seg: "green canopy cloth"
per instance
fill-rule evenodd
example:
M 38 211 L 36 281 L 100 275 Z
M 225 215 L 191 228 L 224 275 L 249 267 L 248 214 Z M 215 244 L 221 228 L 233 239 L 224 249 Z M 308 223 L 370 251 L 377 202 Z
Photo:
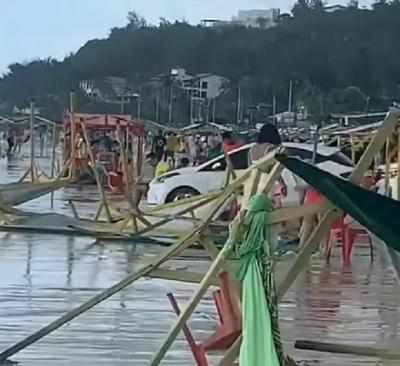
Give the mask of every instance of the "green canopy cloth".
M 243 339 L 240 352 L 240 366 L 284 366 L 284 358 L 278 321 L 278 303 L 274 276 L 273 271 L 271 234 L 269 226 L 265 225 L 268 213 L 274 209 L 272 203 L 265 195 L 261 194 L 251 197 L 246 212 L 248 223 L 243 237 L 235 243 L 237 252 L 241 260 L 241 266 L 239 272 L 239 279 L 243 281 L 242 303 L 243 323 Z
M 279 162 L 295 174 L 303 179 L 322 194 L 330 201 L 357 221 L 378 237 L 397 252 L 400 252 L 400 227 L 399 223 L 400 211 L 400 202 L 367 190 L 339 177 L 333 175 L 316 167 L 306 163 L 298 159 L 281 155 L 276 157 Z

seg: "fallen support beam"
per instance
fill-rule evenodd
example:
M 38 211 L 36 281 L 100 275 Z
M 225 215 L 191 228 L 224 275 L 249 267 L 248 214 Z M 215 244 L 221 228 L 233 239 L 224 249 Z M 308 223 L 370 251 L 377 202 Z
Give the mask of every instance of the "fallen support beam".
M 198 284 L 202 281 L 204 277 L 204 273 L 191 272 L 186 270 L 159 268 L 154 270 L 149 273 L 148 277 L 153 278 L 158 278 L 166 280 L 176 281 L 189 283 Z M 211 286 L 220 286 L 219 280 L 216 276 L 213 278 L 211 278 L 210 283 Z
M 305 350 L 341 354 L 347 354 L 360 356 L 373 357 L 389 360 L 400 360 L 400 353 L 394 353 L 389 350 L 381 348 L 367 347 L 362 346 L 346 345 L 337 344 L 302 340 L 295 341 L 295 348 Z
M 310 203 L 302 205 L 281 208 L 274 211 L 269 214 L 268 217 L 267 225 L 277 224 L 283 222 L 301 218 L 305 216 L 319 214 L 330 210 L 334 207 L 331 203 L 327 202 L 323 202 L 321 203 Z

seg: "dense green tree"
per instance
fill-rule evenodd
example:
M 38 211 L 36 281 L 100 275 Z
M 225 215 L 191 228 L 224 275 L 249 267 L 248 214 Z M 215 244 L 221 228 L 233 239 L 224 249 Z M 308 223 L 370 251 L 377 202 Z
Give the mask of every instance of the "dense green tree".
M 400 100 L 400 21 L 400 4 L 398 0 L 380 2 L 371 10 L 350 8 L 332 13 L 322 11 L 323 1 L 298 0 L 293 8 L 293 19 L 287 19 L 271 29 L 255 29 L 237 26 L 209 28 L 189 25 L 185 22 L 171 23 L 161 18 L 158 26 L 151 25 L 135 12 L 129 13 L 127 26 L 112 29 L 107 39 L 89 41 L 75 53 L 60 61 L 50 59 L 10 65 L 8 72 L 0 80 L 0 102 L 3 106 L 26 104 L 31 97 L 39 98 L 44 103 L 66 104 L 66 96 L 71 88 L 77 89 L 79 81 L 114 76 L 127 77 L 135 90 L 157 75 L 168 73 L 174 67 L 185 67 L 190 74 L 209 72 L 227 77 L 230 81 L 230 87 L 217 103 L 218 119 L 234 122 L 238 84 L 242 83 L 245 111 L 256 105 L 270 106 L 275 94 L 279 111 L 287 107 L 289 81 L 294 82 L 294 100 L 309 105 L 313 113 L 363 110 L 365 103 L 360 95 L 348 92 L 348 88 L 357 88 L 370 99 L 369 108 L 376 109 L 386 108 L 394 100 Z M 142 114 L 154 119 L 154 109 L 157 89 L 153 86 L 145 93 Z M 174 97 L 175 111 L 181 120 L 187 115 L 188 102 L 182 93 Z M 165 79 L 161 84 L 162 113 L 167 113 L 169 83 Z M 134 105 L 128 107 L 135 110 Z
M 292 12 L 293 16 L 297 17 L 306 15 L 312 8 L 311 9 L 311 4 L 310 0 L 296 0 L 298 1 L 294 4 L 292 8 Z

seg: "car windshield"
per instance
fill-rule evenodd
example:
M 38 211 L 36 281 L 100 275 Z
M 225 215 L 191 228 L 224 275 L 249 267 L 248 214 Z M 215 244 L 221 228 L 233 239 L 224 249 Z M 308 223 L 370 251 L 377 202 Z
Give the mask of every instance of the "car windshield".
M 230 159 L 235 170 L 243 170 L 249 168 L 249 149 L 246 148 L 229 154 Z M 224 156 L 222 156 L 215 161 L 207 163 L 204 167 L 199 170 L 201 171 L 225 171 L 227 166 L 226 160 Z
M 338 152 L 334 154 L 330 156 L 329 155 L 329 160 L 333 160 L 332 161 L 342 165 L 350 167 L 354 167 L 354 164 L 352 160 L 344 154 L 342 152 Z

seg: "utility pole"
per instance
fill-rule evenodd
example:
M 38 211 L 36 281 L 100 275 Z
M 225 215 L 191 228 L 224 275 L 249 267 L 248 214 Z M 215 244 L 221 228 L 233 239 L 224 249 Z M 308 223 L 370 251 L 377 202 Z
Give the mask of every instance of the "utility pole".
M 193 111 L 194 107 L 193 89 L 193 84 L 192 87 L 190 91 L 190 122 L 192 126 L 194 123 Z
M 272 107 L 273 121 L 276 125 L 276 115 L 277 111 L 276 106 L 276 95 L 274 92 L 273 94 Z
M 213 123 L 216 123 L 216 103 L 217 99 L 216 96 L 213 100 Z
M 242 95 L 241 84 L 239 81 L 238 93 L 237 110 L 237 129 L 239 129 L 241 112 L 241 103 Z
M 292 110 L 292 102 L 293 86 L 293 82 L 294 81 L 290 80 L 289 88 L 289 92 L 288 107 L 288 112 L 291 112 Z
M 138 104 L 137 109 L 138 107 L 137 113 L 139 121 L 141 117 L 141 112 L 142 96 L 141 98 L 142 92 L 142 87 L 139 87 L 138 94 Z
M 156 90 L 156 100 L 155 117 L 155 122 L 158 123 L 159 121 L 159 107 L 160 91 L 160 86 L 158 82 Z
M 137 106 L 137 117 L 140 121 L 141 115 L 141 98 L 140 95 L 137 101 L 138 105 Z
M 170 93 L 169 108 L 169 112 L 168 125 L 171 126 L 172 122 L 172 112 L 173 96 L 173 83 L 172 81 L 170 88 Z

